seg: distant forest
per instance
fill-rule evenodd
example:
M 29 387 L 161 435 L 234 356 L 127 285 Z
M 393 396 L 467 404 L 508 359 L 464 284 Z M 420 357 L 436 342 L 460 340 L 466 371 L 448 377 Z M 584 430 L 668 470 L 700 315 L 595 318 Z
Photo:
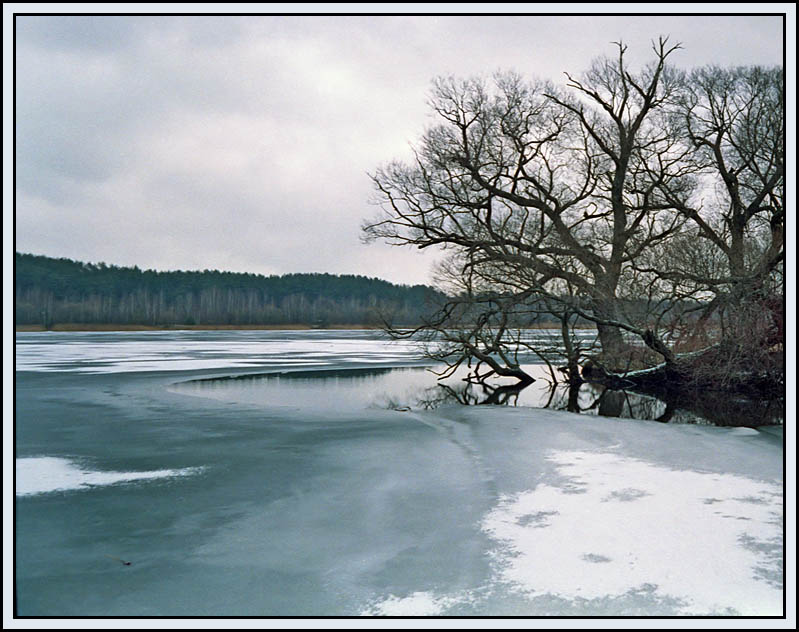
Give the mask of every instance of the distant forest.
M 179 325 L 307 325 L 313 327 L 324 327 L 338 324 L 379 325 L 382 314 L 390 315 L 395 323 L 406 325 L 419 322 L 428 302 L 436 296 L 436 290 L 426 286 L 397 285 L 380 279 L 354 275 L 298 274 L 271 276 L 210 270 L 163 272 L 111 265 L 78 262 L 68 259 L 15 253 L 15 319 L 17 325 L 42 325 L 47 329 L 58 323 L 146 325 L 158 326 Z

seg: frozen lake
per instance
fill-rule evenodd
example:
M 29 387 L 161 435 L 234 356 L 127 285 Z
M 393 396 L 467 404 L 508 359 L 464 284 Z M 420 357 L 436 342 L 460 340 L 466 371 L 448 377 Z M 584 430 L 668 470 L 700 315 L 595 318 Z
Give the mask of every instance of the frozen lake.
M 628 398 L 612 408 L 623 417 L 599 417 L 587 391 L 579 395 L 589 415 L 535 408 L 549 392 L 538 383 L 515 396 L 509 407 L 465 406 L 435 383 L 411 344 L 390 343 L 373 331 L 50 333 L 16 334 L 16 578 L 18 615 L 46 616 L 514 615 L 781 615 L 783 606 L 782 428 L 716 427 L 698 422 L 670 424 L 622 418 L 663 412 L 660 406 Z

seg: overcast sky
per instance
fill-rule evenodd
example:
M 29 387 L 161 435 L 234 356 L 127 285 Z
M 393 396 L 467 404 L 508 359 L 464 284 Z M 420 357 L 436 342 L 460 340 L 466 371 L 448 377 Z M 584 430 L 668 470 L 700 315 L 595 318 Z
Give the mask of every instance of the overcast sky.
M 376 214 L 368 173 L 391 159 L 407 157 L 410 145 L 432 121 L 425 103 L 433 76 L 488 74 L 503 68 L 564 83 L 563 72 L 581 73 L 597 55 L 613 54 L 612 40 L 627 42 L 630 64 L 641 65 L 652 60 L 651 40 L 666 34 L 684 47 L 670 59 L 686 68 L 699 65 L 782 64 L 783 55 L 782 17 L 661 16 L 653 17 L 410 17 L 210 17 L 21 17 L 16 17 L 16 251 L 155 269 L 215 269 L 261 273 L 322 272 L 375 276 L 402 283 L 428 282 L 432 255 L 360 241 L 360 224 Z

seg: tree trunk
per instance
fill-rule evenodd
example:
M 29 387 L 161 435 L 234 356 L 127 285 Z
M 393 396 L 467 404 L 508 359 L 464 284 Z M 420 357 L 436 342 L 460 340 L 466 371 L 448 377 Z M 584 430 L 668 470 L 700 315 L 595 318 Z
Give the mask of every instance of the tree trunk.
M 618 322 L 616 291 L 619 276 L 603 273 L 596 276 L 595 294 L 592 303 L 593 311 L 600 321 Z M 602 349 L 602 363 L 611 371 L 621 369 L 623 365 L 623 360 L 625 353 L 625 344 L 622 332 L 619 327 L 607 324 L 597 323 L 598 335 Z
M 597 331 L 602 350 L 601 356 L 603 365 L 610 371 L 621 370 L 623 366 L 623 359 L 625 355 L 625 343 L 621 329 L 616 326 L 597 323 Z M 615 298 L 606 298 L 594 301 L 594 312 L 600 320 L 609 321 L 617 321 Z
M 598 324 L 597 327 L 600 343 L 602 347 L 602 355 L 606 362 L 613 364 L 621 361 L 621 357 L 624 349 L 624 341 L 621 330 L 618 327 L 607 325 Z

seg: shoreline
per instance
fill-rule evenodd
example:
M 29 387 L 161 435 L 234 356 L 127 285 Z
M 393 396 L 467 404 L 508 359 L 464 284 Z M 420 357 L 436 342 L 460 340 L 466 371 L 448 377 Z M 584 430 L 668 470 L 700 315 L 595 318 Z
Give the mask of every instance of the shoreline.
M 48 329 L 41 325 L 15 325 L 15 332 L 18 333 L 51 331 L 55 332 L 138 331 L 216 331 L 233 330 L 237 331 L 282 330 L 295 330 L 299 331 L 312 330 L 380 330 L 379 326 L 351 324 L 341 324 L 331 325 L 323 328 L 299 324 L 271 325 L 156 325 L 116 324 L 65 323 L 54 325 Z
M 333 324 L 323 327 L 316 327 L 304 324 L 256 325 L 156 325 L 122 324 L 78 323 L 59 323 L 47 328 L 42 325 L 15 325 L 15 333 L 58 332 L 104 332 L 127 331 L 223 331 L 227 330 L 236 331 L 278 331 L 283 330 L 300 331 L 351 330 L 379 331 L 383 328 L 378 325 L 350 324 Z M 527 327 L 530 330 L 546 330 L 559 328 L 555 323 L 550 326 Z M 593 329 L 593 327 L 585 327 L 580 329 Z

